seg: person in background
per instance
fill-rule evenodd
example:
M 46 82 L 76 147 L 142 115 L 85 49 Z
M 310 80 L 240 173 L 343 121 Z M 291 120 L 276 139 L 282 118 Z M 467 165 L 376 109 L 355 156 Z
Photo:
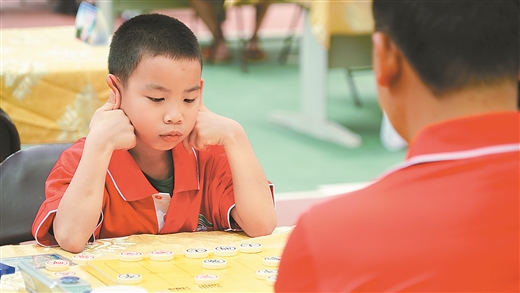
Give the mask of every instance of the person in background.
M 226 11 L 224 6 L 225 0 L 214 1 L 202 0 L 191 0 L 192 6 L 211 32 L 213 36 L 213 40 L 210 46 L 203 48 L 202 52 L 204 59 L 210 62 L 220 63 L 229 61 L 232 56 L 223 32 L 222 25 L 226 18 Z M 259 44 L 258 32 L 270 5 L 270 0 L 258 0 L 253 3 L 255 7 L 255 24 L 253 34 L 246 44 L 245 53 L 245 58 L 250 61 L 260 61 L 265 59 L 265 53 L 261 48 Z
M 409 144 L 409 149 L 404 163 L 383 175 L 371 185 L 361 190 L 341 195 L 313 207 L 300 218 L 291 234 L 283 253 L 275 286 L 275 292 L 519 292 L 519 274 L 520 114 L 517 109 L 519 66 L 519 1 L 451 1 L 373 0 L 375 27 L 372 39 L 374 72 L 380 105 L 397 131 Z

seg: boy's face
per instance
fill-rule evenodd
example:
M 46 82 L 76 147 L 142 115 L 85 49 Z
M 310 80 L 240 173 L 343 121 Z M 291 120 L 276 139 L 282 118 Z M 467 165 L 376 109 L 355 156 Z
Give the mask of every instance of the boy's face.
M 175 60 L 162 56 L 150 57 L 144 56 L 130 77 L 126 86 L 121 93 L 122 99 L 120 108 L 126 113 L 135 129 L 137 140 L 136 147 L 163 151 L 171 149 L 189 135 L 195 125 L 201 103 L 203 82 L 201 78 L 201 67 L 199 62 L 195 60 Z

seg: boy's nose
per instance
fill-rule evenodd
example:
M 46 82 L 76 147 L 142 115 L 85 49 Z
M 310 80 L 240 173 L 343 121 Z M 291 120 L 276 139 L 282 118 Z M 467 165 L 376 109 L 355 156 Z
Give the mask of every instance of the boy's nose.
M 172 123 L 177 124 L 182 122 L 182 116 L 181 112 L 177 109 L 171 109 L 170 111 L 166 112 L 164 118 L 164 122 L 170 124 Z

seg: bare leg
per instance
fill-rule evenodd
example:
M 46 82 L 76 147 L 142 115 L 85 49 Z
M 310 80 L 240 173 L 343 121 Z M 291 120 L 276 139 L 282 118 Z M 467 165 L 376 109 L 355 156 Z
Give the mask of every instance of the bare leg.
M 203 21 L 213 35 L 213 42 L 211 46 L 203 49 L 203 57 L 209 61 L 224 61 L 230 58 L 230 53 L 225 40 L 222 28 L 222 25 L 224 18 L 218 14 L 222 12 L 216 10 L 220 8 L 218 3 L 210 3 L 210 1 L 194 0 L 190 0 L 191 4 L 197 14 Z
M 257 39 L 257 35 L 268 9 L 270 5 L 270 1 L 263 1 L 255 5 L 256 13 L 255 22 L 255 26 L 253 34 L 251 38 L 252 39 Z
M 262 60 L 265 58 L 265 54 L 260 48 L 258 42 L 258 32 L 264 19 L 268 9 L 270 5 L 270 0 L 262 1 L 255 6 L 256 12 L 255 23 L 255 27 L 252 36 L 248 42 L 247 47 L 247 59 L 254 60 Z

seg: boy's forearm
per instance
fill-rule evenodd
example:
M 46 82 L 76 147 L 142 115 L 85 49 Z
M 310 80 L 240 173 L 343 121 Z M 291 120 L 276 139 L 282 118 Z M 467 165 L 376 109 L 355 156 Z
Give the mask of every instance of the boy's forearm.
M 78 167 L 63 197 L 60 202 L 54 221 L 53 226 L 54 236 L 61 247 L 66 250 L 73 252 L 79 252 L 83 250 L 85 245 L 92 234 L 98 223 L 102 205 L 106 175 L 106 171 L 112 155 L 112 151 L 99 143 L 94 142 L 87 140 Z
M 232 175 L 234 190 L 235 202 L 236 206 L 232 213 L 234 219 L 249 236 L 253 237 L 267 235 L 273 231 L 277 224 L 273 200 L 267 180 L 260 164 L 250 144 L 246 134 L 241 126 L 237 128 L 232 137 L 224 147 L 227 155 Z

